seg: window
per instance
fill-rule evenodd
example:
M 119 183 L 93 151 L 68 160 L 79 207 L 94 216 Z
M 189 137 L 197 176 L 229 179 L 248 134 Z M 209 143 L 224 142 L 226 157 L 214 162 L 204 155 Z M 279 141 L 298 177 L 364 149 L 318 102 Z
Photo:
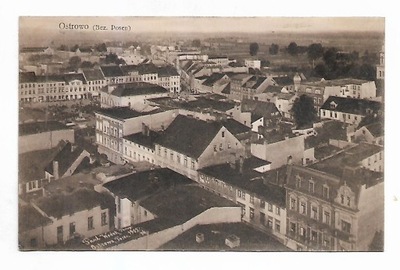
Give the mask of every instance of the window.
M 290 231 L 293 235 L 296 231 L 296 223 L 292 222 L 290 222 L 289 229 L 290 227 Z
M 90 230 L 94 229 L 93 218 L 93 216 L 89 217 L 88 218 L 88 230 Z
M 167 149 L 165 147 L 164 152 L 164 156 L 167 157 Z
M 273 211 L 273 208 L 272 204 L 268 203 L 268 211 L 271 212 Z
M 261 200 L 260 202 L 260 206 L 261 208 L 265 208 L 265 201 Z
M 217 145 L 214 145 L 214 152 L 217 152 Z
M 323 186 L 323 197 L 329 199 L 329 187 L 327 186 Z
M 306 230 L 304 229 L 306 228 L 301 227 L 300 228 L 299 232 L 300 236 L 305 237 Z
M 313 230 L 311 230 L 311 241 L 316 242 L 317 240 L 317 232 Z
M 221 142 L 219 146 L 219 151 L 222 151 L 223 149 L 223 144 Z
M 290 200 L 290 208 L 291 210 L 295 210 L 296 208 L 296 199 L 292 198 Z
M 330 217 L 330 212 L 328 211 L 324 211 L 323 218 L 323 223 L 330 225 L 331 218 Z
M 226 137 L 225 136 L 225 132 L 223 130 L 222 132 L 221 135 L 222 133 L 222 138 Z
M 144 209 L 144 216 L 147 217 L 147 213 L 148 214 L 146 209 L 145 211 Z
M 350 233 L 351 228 L 351 224 L 343 220 L 342 219 L 341 224 L 342 231 L 349 233 Z
M 254 196 L 252 194 L 250 197 L 250 203 L 254 203 Z
M 172 151 L 170 154 L 170 159 L 173 160 L 174 155 Z
M 350 206 L 350 201 L 351 201 L 349 196 L 347 196 L 347 206 Z
M 379 160 L 382 160 L 382 152 L 380 152 L 379 155 Z
M 229 150 L 230 148 L 231 150 L 231 144 L 228 142 L 227 146 Z
M 161 156 L 161 146 L 159 146 L 158 149 L 158 155 Z
M 177 154 L 177 162 L 180 163 L 181 161 L 180 160 L 180 156 L 181 155 Z
M 314 193 L 314 186 L 315 186 L 313 181 L 309 181 L 309 191 L 310 193 Z
M 64 242 L 63 241 L 63 226 L 58 226 L 57 229 L 57 239 L 58 243 Z
M 242 217 L 246 215 L 246 206 L 244 204 L 238 203 L 241 207 L 241 213 Z
M 273 228 L 273 218 L 272 217 L 268 217 L 267 227 L 271 229 Z
M 185 157 L 184 160 L 184 166 L 187 167 L 187 157 Z
M 107 225 L 108 221 L 107 223 L 107 212 L 103 212 L 102 214 L 101 212 L 101 225 L 103 226 Z
M 318 210 L 316 206 L 312 206 L 311 209 L 311 217 L 314 219 L 318 220 Z
M 254 209 L 250 207 L 250 219 L 254 219 Z
M 195 169 L 195 163 L 193 159 L 191 162 L 191 168 L 194 169 Z
M 299 188 L 301 187 L 301 178 L 302 177 L 298 176 L 296 178 L 296 187 Z
M 280 208 L 277 206 L 276 205 L 275 212 L 277 215 L 280 215 Z
M 276 219 L 275 220 L 275 230 L 279 232 L 280 232 L 280 221 Z
M 76 229 L 75 222 L 71 222 L 69 225 L 69 235 L 72 236 L 73 236 L 76 231 Z
M 261 212 L 260 213 L 260 223 L 263 225 L 265 225 L 265 214 Z
M 307 213 L 306 210 L 306 203 L 305 202 L 301 202 L 300 207 L 300 213 L 302 214 L 306 214 Z

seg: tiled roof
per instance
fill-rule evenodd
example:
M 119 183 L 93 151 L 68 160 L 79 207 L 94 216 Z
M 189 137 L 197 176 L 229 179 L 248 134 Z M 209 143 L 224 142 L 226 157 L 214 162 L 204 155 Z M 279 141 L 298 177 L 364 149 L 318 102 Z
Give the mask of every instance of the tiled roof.
M 124 76 L 124 74 L 120 66 L 118 66 L 114 65 L 116 66 L 102 66 L 100 67 L 105 77 L 111 77 Z
M 157 70 L 158 76 L 161 77 L 180 76 L 179 75 L 176 69 L 172 66 L 166 66 L 164 67 L 159 67 Z
M 140 204 L 142 206 L 158 217 L 168 219 L 173 221 L 177 224 L 187 221 L 210 208 L 217 207 L 238 207 L 237 205 L 230 201 L 206 190 L 198 186 L 188 185 L 180 185 L 155 194 L 144 199 Z
M 257 165 L 262 164 L 255 161 L 253 162 L 245 159 L 243 166 L 243 172 L 240 174 L 239 169 L 235 169 L 231 167 L 228 163 L 224 164 L 216 165 L 200 169 L 199 172 L 223 181 L 228 184 L 230 184 L 235 187 L 243 190 L 249 193 L 256 194 L 260 196 L 270 202 L 272 202 L 284 208 L 285 204 L 286 191 L 283 187 L 266 182 L 264 184 L 263 177 L 263 173 L 252 170 L 260 166 Z M 264 165 L 266 162 L 264 160 Z
M 150 130 L 149 131 L 149 135 L 144 134 L 141 132 L 129 135 L 130 136 L 125 136 L 124 139 L 129 140 L 127 141 L 133 142 L 146 147 L 149 148 L 154 149 L 154 143 L 161 135 L 161 133 Z
M 224 121 L 222 121 L 223 126 L 227 128 L 227 130 L 234 135 L 236 135 L 244 133 L 249 132 L 251 129 L 245 125 L 233 119 L 228 119 Z
M 102 108 L 97 110 L 96 113 L 97 113 L 114 118 L 123 120 L 124 119 L 134 118 L 140 116 L 145 115 L 144 113 L 138 112 L 129 108 L 130 107 L 114 107 L 112 108 Z
M 19 83 L 29 83 L 36 82 L 36 76 L 34 72 L 20 72 L 19 75 Z
M 384 133 L 383 124 L 379 122 L 371 124 L 365 126 L 371 134 L 375 137 L 379 137 L 384 135 Z
M 115 90 L 113 90 L 111 94 L 118 97 L 129 96 L 148 95 L 160 93 L 168 93 L 169 91 L 163 87 L 160 86 L 155 84 L 152 84 L 144 82 L 135 82 L 133 83 L 128 83 L 117 85 Z
M 165 131 L 164 134 L 155 142 L 162 146 L 166 147 L 193 158 L 199 158 L 201 155 L 222 127 L 222 124 L 218 122 L 208 122 L 188 117 L 182 115 L 178 115 Z
M 273 77 L 273 79 L 279 86 L 283 86 L 292 85 L 294 84 L 293 78 L 291 78 L 287 76 L 284 76 L 280 77 Z
M 46 167 L 45 170 L 51 174 L 53 175 L 54 174 L 53 167 L 53 161 L 57 161 L 58 162 L 59 170 L 59 176 L 62 176 L 71 166 L 74 163 L 84 150 L 80 147 L 76 147 L 74 150 L 72 147 L 72 143 L 68 142 L 49 163 Z
M 197 100 L 191 101 L 184 103 L 182 103 L 182 107 L 188 109 L 198 109 L 196 108 L 203 109 L 211 109 L 223 112 L 225 112 L 234 108 L 235 107 L 235 103 L 231 101 L 223 101 L 211 99 L 203 97 L 199 97 Z
M 36 209 L 33 206 L 29 205 L 25 205 L 23 206 L 19 206 L 18 213 L 18 222 L 19 220 L 18 232 L 21 233 L 25 232 L 29 230 L 44 226 L 50 223 L 51 221 L 50 219 L 44 216 Z
M 222 73 L 214 73 L 209 76 L 208 77 L 202 84 L 208 86 L 212 86 L 218 81 L 222 79 L 222 78 L 226 75 Z
M 56 218 L 61 218 L 62 216 L 69 215 L 85 210 L 89 210 L 99 206 L 103 209 L 114 207 L 114 200 L 109 194 L 99 193 L 93 190 L 87 189 L 80 189 L 73 193 L 65 195 L 63 194 L 59 194 L 49 197 L 42 197 L 34 202 L 39 208 L 49 216 Z
M 184 185 L 193 183 L 193 181 L 167 168 L 161 168 L 148 171 L 139 172 L 111 181 L 106 183 L 102 185 L 116 196 L 123 198 L 127 198 L 132 201 L 136 201 L 166 190 L 179 185 Z
M 281 117 L 281 116 L 278 109 L 277 109 L 275 104 L 270 102 L 266 102 L 251 100 L 243 100 L 241 106 L 241 111 L 244 112 L 251 112 L 252 121 L 254 121 L 262 117 L 271 118 Z
M 383 109 L 382 103 L 376 101 L 361 99 L 342 97 L 330 96 L 325 102 L 322 106 L 321 109 L 329 110 L 360 115 L 367 115 L 369 110 L 375 113 Z M 337 104 L 333 107 L 331 106 Z
M 34 134 L 45 132 L 60 130 L 71 130 L 66 125 L 60 122 L 54 121 L 48 121 L 46 122 L 37 122 L 25 123 L 19 124 L 19 136 L 22 136 Z
M 265 93 L 281 93 L 282 87 L 283 86 L 278 86 L 270 85 L 262 92 Z
M 84 68 L 83 73 L 87 81 L 105 80 L 103 79 L 105 79 L 103 74 L 101 70 L 99 69 L 85 69 Z

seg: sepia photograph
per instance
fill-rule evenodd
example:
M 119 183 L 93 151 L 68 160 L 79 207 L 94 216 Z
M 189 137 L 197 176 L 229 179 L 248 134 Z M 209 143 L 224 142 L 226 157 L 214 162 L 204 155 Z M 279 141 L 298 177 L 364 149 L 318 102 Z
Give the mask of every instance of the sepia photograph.
M 18 34 L 18 195 L 18 250 L 23 251 L 215 251 L 302 252 L 384 251 L 385 215 L 384 178 L 385 60 L 385 17 L 123 17 L 64 17 L 20 16 Z

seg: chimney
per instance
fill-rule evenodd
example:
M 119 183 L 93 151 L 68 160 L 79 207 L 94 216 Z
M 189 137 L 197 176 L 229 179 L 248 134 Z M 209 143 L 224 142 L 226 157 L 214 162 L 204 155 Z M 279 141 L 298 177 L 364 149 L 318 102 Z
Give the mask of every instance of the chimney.
M 56 180 L 59 179 L 59 166 L 58 161 L 55 161 L 54 159 L 53 164 L 53 175 Z
M 145 137 L 146 133 L 146 127 L 145 123 L 142 122 L 142 135 L 144 135 Z
M 148 138 L 150 134 L 150 130 L 148 126 L 145 126 L 145 133 L 147 134 L 145 134 Z
M 239 173 L 242 174 L 243 174 L 243 170 L 244 158 L 243 156 L 240 156 L 239 161 Z

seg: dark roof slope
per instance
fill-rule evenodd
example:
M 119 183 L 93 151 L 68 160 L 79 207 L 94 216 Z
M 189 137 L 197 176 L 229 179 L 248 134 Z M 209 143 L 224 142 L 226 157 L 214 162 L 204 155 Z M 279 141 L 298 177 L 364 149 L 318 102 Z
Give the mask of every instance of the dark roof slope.
M 287 76 L 284 76 L 280 77 L 273 77 L 273 79 L 278 85 L 282 86 L 293 85 L 294 83 L 293 78 L 291 78 Z
M 141 145 L 145 146 L 145 147 L 154 149 L 154 143 L 161 135 L 161 133 L 150 130 L 149 131 L 148 137 L 146 134 L 144 134 L 141 132 L 129 135 L 130 136 L 125 136 L 124 139 L 138 144 Z
M 127 198 L 132 201 L 137 201 L 152 195 L 159 192 L 164 191 L 172 187 L 179 185 L 183 185 L 193 183 L 193 181 L 167 168 L 158 169 L 147 171 L 139 172 L 108 182 L 102 185 L 115 195 L 122 198 Z
M 45 122 L 37 122 L 25 123 L 19 124 L 19 136 L 31 135 L 32 134 L 41 133 L 50 131 L 63 130 L 69 130 L 69 129 L 66 125 L 56 121 L 49 121 Z
M 19 228 L 19 233 L 25 232 L 29 230 L 37 228 L 41 226 L 44 226 L 50 223 L 51 221 L 50 219 L 44 216 L 36 209 L 31 205 L 25 205 L 23 206 L 19 206 L 18 213 L 18 219 L 19 223 L 18 230 Z
M 228 119 L 222 122 L 222 124 L 234 135 L 242 134 L 250 131 L 251 129 L 245 125 L 233 119 Z
M 329 110 L 360 115 L 366 115 L 371 114 L 371 112 L 377 113 L 383 109 L 382 103 L 376 101 L 361 99 L 342 97 L 330 96 L 325 102 L 322 106 L 321 109 Z M 337 105 L 335 108 L 331 106 L 335 104 Z
M 165 93 L 169 92 L 168 90 L 161 86 L 144 82 L 136 82 L 132 83 L 128 83 L 119 85 L 118 84 L 115 90 L 113 90 L 111 94 L 119 97 L 128 96 L 146 95 L 161 93 Z
M 204 168 L 200 169 L 199 172 L 216 178 L 225 182 L 226 183 L 250 193 L 256 194 L 261 197 L 268 201 L 278 205 L 283 208 L 285 207 L 285 199 L 286 193 L 284 187 L 272 184 L 268 182 L 269 181 L 264 182 L 263 177 L 263 173 L 252 170 L 262 163 L 256 164 L 258 160 L 245 160 L 243 167 L 243 173 L 240 173 L 238 169 L 234 169 L 228 164 L 223 164 L 211 166 Z M 264 165 L 266 162 L 264 160 Z
M 81 73 L 68 73 L 63 75 L 65 82 L 69 83 L 70 82 L 75 80 L 79 80 L 83 82 L 85 84 L 87 84 L 87 82 L 83 74 Z
M 99 206 L 103 209 L 109 208 L 110 209 L 113 207 L 115 202 L 111 195 L 103 193 L 99 193 L 93 190 L 89 189 L 81 189 L 69 194 L 59 194 L 49 197 L 42 197 L 34 202 L 39 208 L 49 216 L 56 218 L 60 218 L 65 215 L 71 215 L 78 212 L 85 210 L 89 210 Z
M 121 66 L 102 66 L 100 67 L 105 77 L 111 77 L 124 76 L 124 74 L 120 67 Z
M 214 73 L 209 76 L 208 77 L 202 84 L 208 86 L 212 86 L 218 81 L 222 79 L 222 78 L 226 75 L 222 73 Z
M 186 109 L 192 110 L 193 109 L 211 109 L 216 110 L 221 112 L 225 112 L 234 108 L 236 104 L 236 103 L 232 101 L 228 101 L 218 100 L 202 97 L 200 97 L 196 99 L 197 100 L 186 102 L 187 103 L 182 103 L 182 107 Z
M 130 109 L 129 107 L 114 107 L 112 108 L 102 108 L 97 110 L 96 113 L 97 113 L 114 118 L 122 120 L 132 118 L 138 117 L 146 114 Z
M 176 69 L 172 66 L 171 66 L 167 65 L 169 66 L 159 67 L 157 70 L 158 76 L 161 77 L 179 76 L 179 75 Z
M 84 68 L 83 73 L 87 81 L 105 80 L 103 79 L 105 79 L 103 74 L 101 70 L 99 69 L 85 69 Z
M 204 151 L 222 127 L 222 124 L 218 122 L 208 122 L 188 117 L 182 115 L 178 115 L 165 131 L 163 135 L 155 142 L 165 147 L 169 148 L 193 158 L 198 158 Z
M 36 82 L 36 76 L 34 72 L 20 72 L 19 75 L 19 83 L 27 83 Z
M 252 100 L 247 99 L 249 100 L 243 100 L 241 106 L 241 111 L 244 112 L 251 112 L 251 117 L 252 121 L 254 121 L 262 117 L 271 118 L 281 117 L 279 111 L 274 103 Z
M 85 150 L 80 147 L 76 147 L 75 149 L 72 148 L 72 144 L 68 141 L 65 145 L 58 153 L 50 163 L 46 166 L 45 170 L 51 174 L 53 175 L 54 171 L 53 170 L 53 162 L 56 161 L 58 162 L 59 170 L 59 175 L 61 176 L 69 169 L 72 164 L 81 154 L 81 153 Z
M 384 135 L 384 133 L 383 124 L 379 122 L 371 124 L 365 126 L 371 134 L 375 137 L 379 137 Z

